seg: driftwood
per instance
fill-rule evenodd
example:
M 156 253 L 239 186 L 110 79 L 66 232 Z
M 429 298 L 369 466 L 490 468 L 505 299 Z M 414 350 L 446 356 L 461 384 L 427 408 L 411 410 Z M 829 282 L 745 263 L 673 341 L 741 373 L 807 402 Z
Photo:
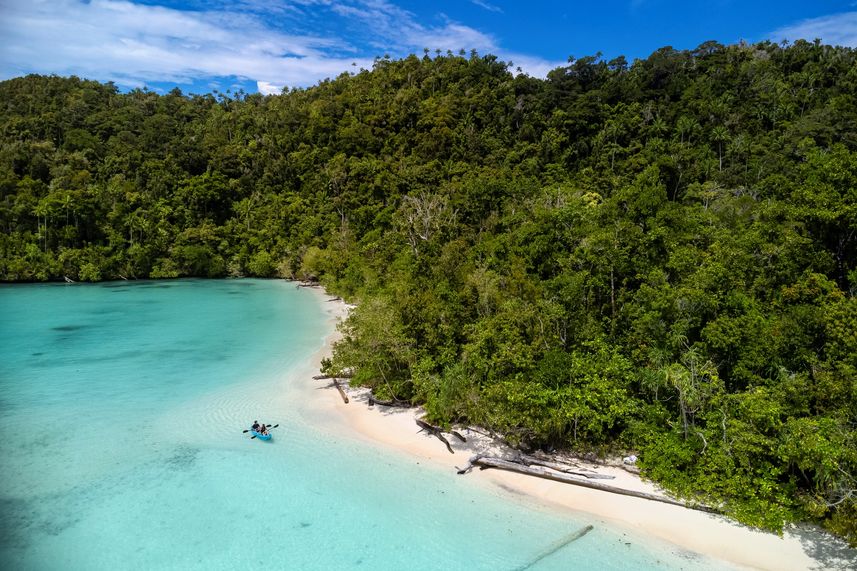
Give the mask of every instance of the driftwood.
M 419 419 L 415 419 L 416 424 L 421 428 L 420 432 L 424 430 L 432 434 L 442 441 L 446 446 L 449 452 L 454 454 L 454 451 L 451 446 L 449 442 L 442 434 L 442 430 L 438 427 L 429 424 Z
M 606 465 L 621 468 L 627 472 L 636 475 L 641 475 L 641 470 L 635 465 L 629 465 L 625 463 L 618 464 L 610 464 L 600 461 L 597 457 L 587 454 L 584 458 L 576 455 L 570 456 L 573 458 L 579 458 L 591 463 Z M 578 464 L 570 460 L 568 456 L 551 455 L 540 450 L 538 450 L 532 453 L 532 456 L 540 460 L 554 461 L 558 461 L 564 464 L 569 464 L 586 471 L 587 469 L 582 467 Z
M 475 466 L 478 459 L 482 458 L 482 454 L 477 454 L 469 458 L 468 463 L 464 468 L 460 468 L 457 466 L 455 466 L 459 475 L 468 473 L 471 469 Z
M 588 525 L 560 540 L 550 546 L 533 559 L 526 564 L 516 568 L 516 571 L 524 571 L 531 568 L 543 559 L 555 553 L 569 544 L 583 537 L 593 529 L 593 525 Z
M 333 383 L 339 392 L 345 404 L 349 404 L 349 400 L 348 397 L 342 387 L 339 383 L 338 379 L 334 378 Z
M 568 456 L 560 456 L 556 454 L 548 453 L 544 451 L 540 450 L 535 450 L 531 455 L 536 458 L 542 460 L 557 461 L 574 466 L 574 467 L 581 468 L 581 466 L 575 462 L 571 460 Z M 594 463 L 596 460 L 591 460 L 590 462 Z M 575 456 L 570 457 L 580 459 Z
M 607 492 L 680 506 L 710 513 L 718 513 L 717 509 L 704 505 L 688 504 L 662 496 L 649 493 L 623 489 L 615 486 L 593 482 L 563 473 L 559 473 L 542 466 L 529 466 L 503 459 L 476 455 L 470 459 L 469 465 L 457 472 L 461 474 L 468 472 L 474 466 L 478 466 L 482 469 L 489 468 L 497 468 L 556 481 L 562 482 Z
M 459 432 L 453 430 L 449 432 L 457 438 L 462 442 L 467 442 L 466 438 L 459 433 Z
M 336 378 L 345 379 L 353 377 L 353 373 L 349 371 L 343 371 L 336 375 L 323 374 L 315 375 L 312 378 L 315 380 L 333 379 Z
M 492 431 L 474 426 L 468 426 L 468 430 L 475 433 L 479 434 L 492 439 L 495 440 L 502 438 L 497 434 Z
M 526 466 L 542 466 L 559 472 L 594 479 L 614 479 L 615 476 L 600 474 L 593 471 L 582 468 L 575 469 L 567 465 L 538 458 L 532 456 L 520 455 L 520 462 Z
M 574 465 L 573 467 L 563 463 L 553 462 L 532 456 L 519 454 L 515 460 L 507 460 L 510 462 L 514 462 L 525 467 L 534 466 L 540 466 L 566 474 L 592 479 L 614 479 L 615 476 L 600 474 L 594 471 Z M 468 464 L 464 469 L 457 467 L 459 475 L 469 472 L 477 462 L 478 459 L 483 458 L 483 455 L 479 454 L 470 458 Z M 577 471 L 576 468 L 582 471 Z
M 316 375 L 312 377 L 315 380 L 320 380 L 331 379 L 333 384 L 339 392 L 345 404 L 349 404 L 349 399 L 347 395 L 340 384 L 338 378 L 328 375 Z
M 368 405 L 372 406 L 376 404 L 383 406 L 405 408 L 410 408 L 411 404 L 407 401 L 397 400 L 399 399 L 384 400 L 380 400 L 370 395 L 368 401 Z

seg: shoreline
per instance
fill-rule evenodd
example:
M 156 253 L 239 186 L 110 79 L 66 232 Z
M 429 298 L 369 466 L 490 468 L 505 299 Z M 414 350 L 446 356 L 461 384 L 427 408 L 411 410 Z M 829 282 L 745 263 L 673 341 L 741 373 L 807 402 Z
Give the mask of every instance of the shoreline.
M 786 528 L 782 538 L 775 534 L 751 529 L 725 517 L 667 504 L 580 487 L 526 475 L 493 469 L 475 470 L 459 477 L 471 479 L 474 485 L 485 486 L 553 511 L 594 517 L 643 537 L 647 537 L 739 567 L 772 571 L 838 569 L 854 568 L 857 551 L 847 548 L 845 543 L 822 531 L 803 526 Z M 298 380 L 310 420 L 324 430 L 382 448 L 411 460 L 430 463 L 439 468 L 453 470 L 466 466 L 470 457 L 478 452 L 487 452 L 500 457 L 508 448 L 484 435 L 469 429 L 458 429 L 468 440 L 464 443 L 455 438 L 448 439 L 456 453 L 450 454 L 442 442 L 430 434 L 419 432 L 415 420 L 421 416 L 420 408 L 401 409 L 368 404 L 369 391 L 340 383 L 351 401 L 347 405 L 329 380 L 313 380 L 311 374 Z M 334 343 L 343 337 L 335 326 L 352 307 L 340 299 L 335 301 L 322 287 L 310 287 L 327 315 L 332 330 L 309 365 L 317 372 L 322 358 L 330 356 Z M 617 466 L 595 464 L 575 459 L 577 464 L 615 478 L 604 482 L 620 488 L 663 495 L 657 486 Z

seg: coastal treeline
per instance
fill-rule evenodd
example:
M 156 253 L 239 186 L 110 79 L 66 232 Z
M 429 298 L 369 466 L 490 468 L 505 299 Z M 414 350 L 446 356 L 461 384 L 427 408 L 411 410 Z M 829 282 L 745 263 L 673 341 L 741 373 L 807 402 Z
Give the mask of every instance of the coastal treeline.
M 0 280 L 19 281 L 254 276 L 317 280 L 357 305 L 328 369 L 353 372 L 353 382 L 371 386 L 379 398 L 420 403 L 436 424 L 469 423 L 495 431 L 522 448 L 567 448 L 598 453 L 635 452 L 646 475 L 679 495 L 720 506 L 742 522 L 778 530 L 786 521 L 814 520 L 857 543 L 857 50 L 800 41 L 794 44 L 705 44 L 687 52 L 664 48 L 634 63 L 595 56 L 573 59 L 541 80 L 517 73 L 513 63 L 470 52 L 376 59 L 374 67 L 274 96 L 230 92 L 187 96 L 176 90 L 163 95 L 75 78 L 31 76 L 0 82 Z

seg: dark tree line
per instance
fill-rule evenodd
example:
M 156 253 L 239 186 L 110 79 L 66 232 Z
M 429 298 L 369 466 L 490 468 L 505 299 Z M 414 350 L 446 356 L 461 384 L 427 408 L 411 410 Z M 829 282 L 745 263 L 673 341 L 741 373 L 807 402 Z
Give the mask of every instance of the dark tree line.
M 521 447 L 570 447 L 600 451 L 636 450 L 648 475 L 679 494 L 722 504 L 742 522 L 777 529 L 786 521 L 814 520 L 857 542 L 857 51 L 802 41 L 790 46 L 703 44 L 693 51 L 659 50 L 644 60 L 574 58 L 542 80 L 511 73 L 508 64 L 479 54 L 377 60 L 372 68 L 278 95 L 119 92 L 114 85 L 72 78 L 31 76 L 0 82 L 0 280 L 86 280 L 251 275 L 317 279 L 359 304 L 329 367 L 354 369 L 355 381 L 371 386 L 379 396 L 421 402 L 437 423 L 468 422 L 490 427 Z

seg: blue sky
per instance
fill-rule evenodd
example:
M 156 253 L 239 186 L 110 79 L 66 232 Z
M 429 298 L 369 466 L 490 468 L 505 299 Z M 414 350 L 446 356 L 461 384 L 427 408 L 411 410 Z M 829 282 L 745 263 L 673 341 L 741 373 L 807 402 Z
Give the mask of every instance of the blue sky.
M 371 68 L 375 56 L 401 57 L 413 52 L 422 55 L 423 48 L 495 54 L 539 78 L 569 59 L 601 52 L 609 59 L 624 54 L 630 62 L 666 45 L 688 50 L 707 40 L 725 42 L 820 38 L 827 43 L 857 47 L 857 0 L 785 0 L 775 1 L 731 0 L 602 0 L 598 2 L 482 0 L 435 1 L 383 0 L 0 0 L 0 80 L 29 73 L 72 75 L 117 83 L 123 89 L 146 86 L 159 91 L 177 86 L 187 93 L 242 88 L 250 92 L 274 93 L 285 87 L 304 87 L 346 71 Z

